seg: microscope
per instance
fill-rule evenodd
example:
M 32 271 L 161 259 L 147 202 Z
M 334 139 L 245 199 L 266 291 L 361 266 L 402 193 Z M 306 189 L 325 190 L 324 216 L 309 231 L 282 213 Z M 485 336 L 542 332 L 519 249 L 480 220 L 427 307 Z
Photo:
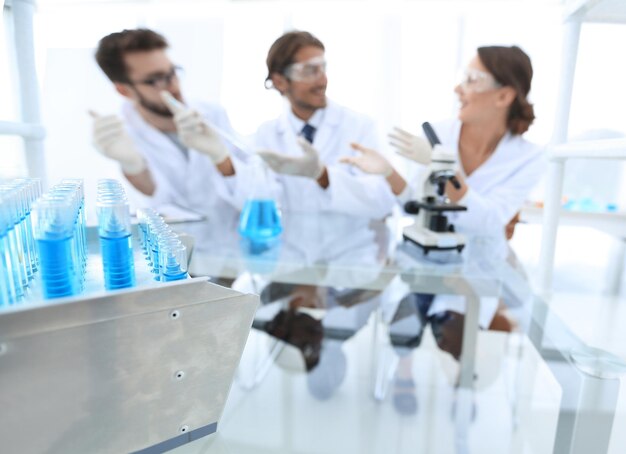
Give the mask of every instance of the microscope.
M 425 256 L 432 250 L 455 250 L 462 251 L 466 242 L 464 236 L 455 232 L 454 226 L 448 221 L 447 212 L 466 211 L 466 207 L 450 202 L 445 193 L 445 188 L 448 180 L 456 189 L 460 189 L 460 184 L 455 174 L 456 153 L 442 148 L 440 141 L 431 125 L 426 121 L 422 126 L 423 130 L 433 149 L 430 164 L 430 172 L 424 183 L 424 195 L 421 201 L 414 200 L 406 203 L 404 207 L 405 212 L 416 215 L 415 223 L 402 229 L 404 239 L 414 243 L 424 250 Z

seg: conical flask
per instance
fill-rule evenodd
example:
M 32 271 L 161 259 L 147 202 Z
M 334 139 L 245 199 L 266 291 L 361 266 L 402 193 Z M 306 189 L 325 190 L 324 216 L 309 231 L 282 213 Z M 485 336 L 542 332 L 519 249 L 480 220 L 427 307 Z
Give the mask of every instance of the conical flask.
M 282 231 L 281 216 L 271 190 L 267 167 L 260 157 L 255 155 L 251 157 L 252 161 L 251 165 L 253 172 L 251 184 L 251 193 L 247 200 L 241 213 L 238 230 L 240 235 L 244 238 L 249 240 L 252 244 L 262 246 L 269 246 L 278 238 Z

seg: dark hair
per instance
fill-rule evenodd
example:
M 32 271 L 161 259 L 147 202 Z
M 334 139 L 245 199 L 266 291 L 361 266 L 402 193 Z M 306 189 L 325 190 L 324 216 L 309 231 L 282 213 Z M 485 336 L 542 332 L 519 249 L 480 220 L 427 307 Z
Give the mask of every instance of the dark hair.
M 482 63 L 501 85 L 512 87 L 516 93 L 516 97 L 510 107 L 507 122 L 508 128 L 512 134 L 521 135 L 528 130 L 535 118 L 533 105 L 526 99 L 530 91 L 533 72 L 531 61 L 527 54 L 517 46 L 506 47 L 501 46 L 478 47 L 478 55 Z
M 268 72 L 265 83 L 267 88 L 267 82 L 271 80 L 272 74 L 276 73 L 283 74 L 289 65 L 294 63 L 295 54 L 303 47 L 312 46 L 317 47 L 324 50 L 324 45 L 320 40 L 308 32 L 302 31 L 292 31 L 284 34 L 273 43 L 268 53 L 266 61 Z
M 166 39 L 160 34 L 148 29 L 125 29 L 125 30 L 107 35 L 100 40 L 95 56 L 97 63 L 109 79 L 113 82 L 128 82 L 127 68 L 124 62 L 124 57 L 126 53 L 140 52 L 164 49 L 168 47 Z

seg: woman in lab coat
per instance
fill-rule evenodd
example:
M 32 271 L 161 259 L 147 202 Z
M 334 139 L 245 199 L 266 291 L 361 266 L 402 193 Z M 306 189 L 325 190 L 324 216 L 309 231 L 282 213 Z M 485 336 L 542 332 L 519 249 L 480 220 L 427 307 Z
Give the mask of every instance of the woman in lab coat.
M 545 166 L 542 148 L 527 141 L 523 137 L 535 118 L 532 104 L 527 99 L 531 86 L 533 71 L 529 57 L 518 47 L 489 46 L 479 48 L 476 55 L 470 62 L 460 84 L 455 87 L 461 105 L 457 119 L 432 124 L 444 148 L 456 151 L 458 158 L 457 178 L 461 184 L 460 189 L 455 189 L 449 182 L 445 191 L 451 201 L 466 206 L 468 211 L 451 213 L 450 220 L 460 231 L 471 233 L 490 233 L 504 236 L 505 227 L 516 216 L 526 198 L 542 176 Z M 354 144 L 355 149 L 361 151 L 361 156 L 342 159 L 368 172 L 386 175 L 390 187 L 402 203 L 412 197 L 412 189 L 384 157 L 370 149 Z M 397 147 L 400 154 L 417 159 L 424 153 L 423 140 L 402 131 L 391 135 L 393 145 Z
M 527 98 L 530 90 L 533 71 L 529 57 L 518 47 L 489 46 L 479 48 L 476 55 L 470 62 L 461 83 L 454 88 L 461 104 L 457 119 L 432 124 L 443 148 L 456 152 L 458 159 L 457 178 L 461 184 L 458 190 L 448 183 L 446 193 L 451 201 L 468 207 L 466 212 L 455 212 L 448 215 L 458 231 L 486 234 L 503 239 L 512 235 L 510 222 L 514 220 L 528 194 L 541 177 L 545 166 L 541 148 L 529 142 L 522 137 L 535 119 L 533 108 Z M 354 143 L 353 147 L 361 152 L 361 156 L 344 158 L 343 162 L 350 163 L 368 172 L 383 174 L 400 203 L 415 197 L 407 183 L 383 156 L 373 150 Z M 423 302 L 424 312 L 430 321 L 443 316 L 462 321 L 466 303 L 463 295 L 471 293 L 473 289 L 459 289 L 453 294 L 419 295 Z M 429 161 L 423 139 L 397 130 L 391 137 L 400 154 L 422 163 Z M 408 409 L 415 406 L 409 356 L 401 360 L 393 399 Z M 513 328 L 496 316 L 500 301 L 495 298 L 480 298 L 479 326 L 484 329 L 503 329 L 508 331 Z M 483 255 L 506 253 L 507 248 L 494 247 Z M 457 357 L 460 353 L 460 344 L 449 351 Z

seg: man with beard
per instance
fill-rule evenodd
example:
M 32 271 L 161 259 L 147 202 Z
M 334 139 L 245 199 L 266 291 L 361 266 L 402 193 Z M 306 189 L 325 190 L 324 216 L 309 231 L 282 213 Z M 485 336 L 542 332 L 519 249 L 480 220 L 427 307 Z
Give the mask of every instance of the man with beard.
M 394 203 L 394 197 L 385 179 L 388 175 L 369 175 L 353 167 L 340 163 L 340 157 L 357 154 L 351 147 L 352 143 L 378 143 L 374 123 L 368 118 L 328 101 L 326 97 L 327 78 L 324 46 L 321 41 L 308 32 L 294 31 L 285 34 L 273 43 L 267 57 L 268 75 L 266 79 L 266 88 L 274 87 L 289 103 L 280 118 L 264 123 L 258 130 L 256 136 L 256 146 L 265 151 L 258 153 L 275 172 L 282 192 L 279 198 L 284 209 L 312 212 L 333 211 L 375 218 L 380 218 L 390 213 Z
M 217 105 L 199 104 L 178 109 L 176 113 L 171 112 L 163 97 L 164 91 L 184 103 L 178 76 L 179 68 L 172 63 L 165 52 L 169 44 L 163 36 L 149 29 L 133 29 L 111 34 L 101 39 L 95 56 L 98 64 L 120 94 L 126 99 L 121 112 L 121 118 L 116 115 L 101 116 L 94 112 L 90 112 L 94 119 L 93 136 L 94 145 L 102 154 L 119 162 L 126 178 L 139 192 L 148 197 L 144 204 L 157 207 L 168 204 L 174 204 L 205 214 L 231 202 L 232 195 L 237 189 L 235 176 L 238 163 L 231 155 L 227 146 L 210 125 L 231 132 L 230 123 L 224 110 Z

